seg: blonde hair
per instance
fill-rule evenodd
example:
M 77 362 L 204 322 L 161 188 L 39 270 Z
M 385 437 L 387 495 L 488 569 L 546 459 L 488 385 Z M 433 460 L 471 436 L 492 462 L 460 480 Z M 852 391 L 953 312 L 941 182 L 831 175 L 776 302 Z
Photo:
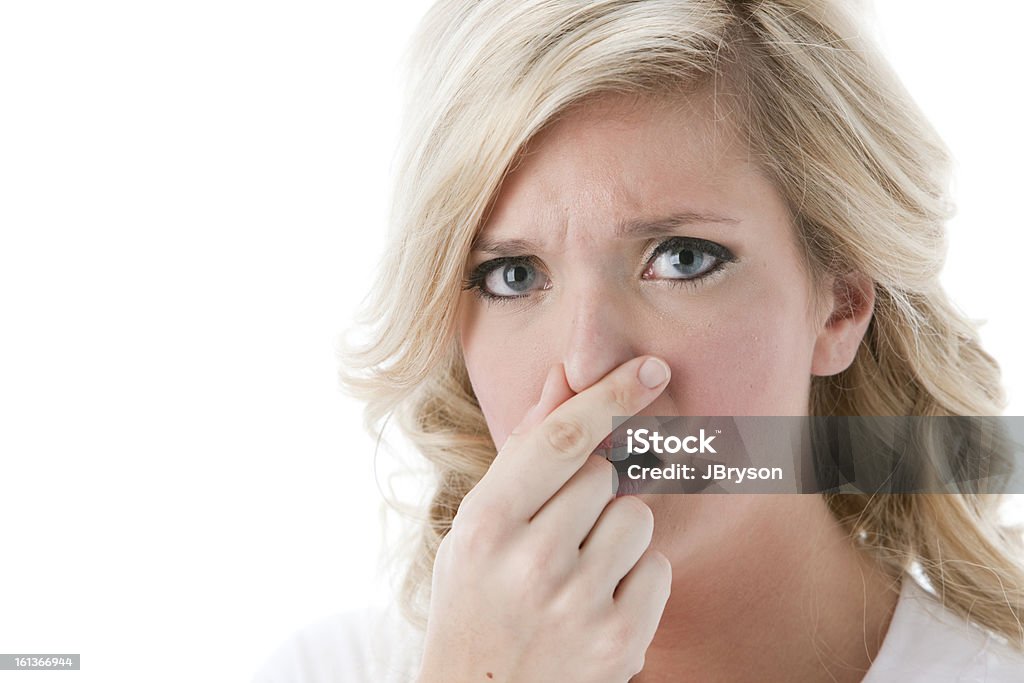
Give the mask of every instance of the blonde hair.
M 824 1 L 624 0 L 440 0 L 426 16 L 413 51 L 413 88 L 387 250 L 371 297 L 356 322 L 370 334 L 363 345 L 343 344 L 341 380 L 350 394 L 366 402 L 365 427 L 376 436 L 392 414 L 409 442 L 432 464 L 438 481 L 402 584 L 405 616 L 421 628 L 425 625 L 434 556 L 464 495 L 486 471 L 496 451 L 469 381 L 457 337 L 457 306 L 470 245 L 516 155 L 537 132 L 584 98 L 613 93 L 662 98 L 708 90 L 739 112 L 752 154 L 788 202 L 806 259 L 815 275 L 857 270 L 875 281 L 875 313 L 851 367 L 836 376 L 811 378 L 810 415 L 999 415 L 1004 405 L 998 365 L 980 346 L 976 327 L 950 304 L 937 279 L 945 257 L 944 224 L 953 211 L 948 197 L 949 154 L 897 79 L 836 3 Z M 1024 649 L 1021 620 L 1024 589 L 1020 539 L 999 523 L 997 494 L 824 495 L 831 510 L 863 546 L 898 574 L 916 561 L 947 606 Z

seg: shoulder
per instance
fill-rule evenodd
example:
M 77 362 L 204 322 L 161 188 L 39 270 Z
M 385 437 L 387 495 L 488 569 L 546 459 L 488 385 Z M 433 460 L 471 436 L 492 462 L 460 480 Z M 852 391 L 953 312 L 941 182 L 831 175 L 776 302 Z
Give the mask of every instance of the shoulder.
M 303 627 L 294 633 L 269 656 L 253 679 L 251 683 L 334 683 L 338 681 L 357 683 L 408 683 L 414 676 L 420 660 L 421 635 L 392 607 L 369 606 L 346 611 Z
M 916 682 L 943 683 L 1024 683 L 1024 653 L 1015 650 L 1003 640 L 945 607 L 938 597 L 923 587 L 911 575 L 905 575 L 902 581 L 900 597 L 882 647 L 862 683 Z

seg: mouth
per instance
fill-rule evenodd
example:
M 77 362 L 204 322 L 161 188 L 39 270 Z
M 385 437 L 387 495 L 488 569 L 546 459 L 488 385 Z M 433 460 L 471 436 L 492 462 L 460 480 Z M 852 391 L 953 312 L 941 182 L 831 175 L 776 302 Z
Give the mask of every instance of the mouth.
M 626 438 L 623 436 L 615 436 L 614 432 L 608 434 L 593 452 L 593 454 L 603 457 L 613 462 L 624 460 L 629 456 L 627 448 Z

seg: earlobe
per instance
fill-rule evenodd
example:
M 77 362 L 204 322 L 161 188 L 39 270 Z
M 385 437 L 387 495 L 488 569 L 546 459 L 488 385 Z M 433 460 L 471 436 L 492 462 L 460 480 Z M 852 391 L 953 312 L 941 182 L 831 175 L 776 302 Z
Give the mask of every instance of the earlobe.
M 818 335 L 813 352 L 811 374 L 818 376 L 835 375 L 850 367 L 873 315 L 875 299 L 874 282 L 869 278 L 857 272 L 850 272 L 843 275 L 834 277 L 831 282 L 832 298 L 832 308 Z

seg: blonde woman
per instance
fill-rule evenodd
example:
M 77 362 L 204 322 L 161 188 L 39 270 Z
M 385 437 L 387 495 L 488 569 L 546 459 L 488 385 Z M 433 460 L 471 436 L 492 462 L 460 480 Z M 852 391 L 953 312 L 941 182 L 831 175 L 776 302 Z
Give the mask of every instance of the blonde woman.
M 296 680 L 581 682 L 740 681 L 1024 681 L 1023 580 L 1019 536 L 1000 526 L 992 495 L 616 495 L 612 465 L 596 453 L 615 415 L 999 415 L 1003 401 L 997 364 L 979 346 L 976 330 L 949 304 L 938 282 L 948 208 L 947 151 L 839 2 L 683 0 L 440 0 L 429 14 L 416 45 L 417 76 L 387 258 L 364 321 L 372 342 L 346 352 L 343 379 L 351 392 L 367 401 L 366 424 L 376 434 L 392 418 L 437 474 L 405 575 L 401 620 L 348 623 L 286 662 Z

